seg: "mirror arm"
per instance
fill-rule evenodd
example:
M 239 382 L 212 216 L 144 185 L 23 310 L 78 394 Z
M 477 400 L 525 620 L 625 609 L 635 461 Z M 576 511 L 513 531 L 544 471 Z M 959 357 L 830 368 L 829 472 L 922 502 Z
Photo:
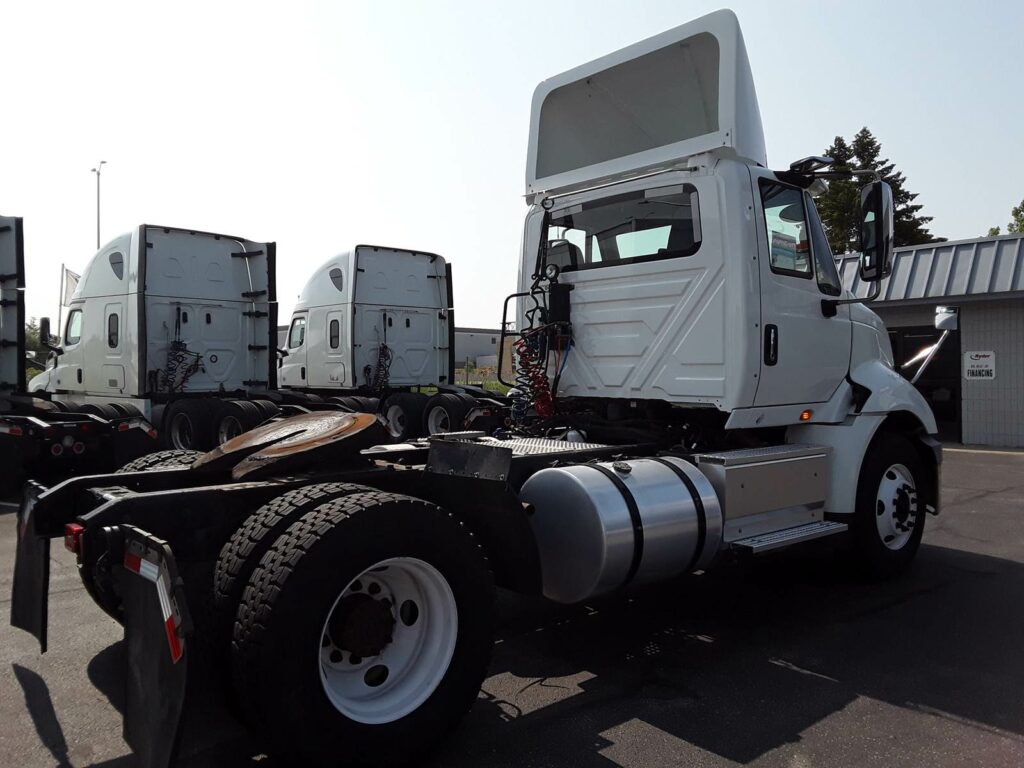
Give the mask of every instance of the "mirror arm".
M 948 329 L 943 331 L 938 341 L 921 364 L 910 383 L 915 384 L 932 361 L 946 340 L 950 333 Z
M 881 281 L 876 281 L 872 283 L 871 293 L 867 296 L 863 298 L 841 299 L 822 299 L 823 306 L 827 305 L 833 308 L 843 305 L 862 303 L 869 303 L 877 299 L 881 292 Z
M 848 170 L 819 171 L 809 174 L 816 178 L 848 178 L 852 176 L 872 176 L 874 181 L 883 181 L 880 175 L 876 170 L 870 169 L 852 169 Z

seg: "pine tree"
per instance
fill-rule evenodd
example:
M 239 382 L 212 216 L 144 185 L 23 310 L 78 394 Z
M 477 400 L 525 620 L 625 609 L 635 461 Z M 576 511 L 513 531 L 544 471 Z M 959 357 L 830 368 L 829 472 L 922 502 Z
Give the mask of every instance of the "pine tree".
M 863 127 L 849 144 L 839 135 L 825 153 L 836 161 L 834 168 L 838 170 L 853 168 L 875 170 L 892 187 L 894 204 L 894 233 L 896 247 L 946 240 L 932 236 L 926 225 L 933 219 L 919 214 L 923 206 L 914 202 L 918 195 L 907 190 L 905 174 L 895 170 L 895 164 L 882 157 L 881 145 L 868 128 Z M 830 182 L 829 190 L 818 199 L 817 204 L 834 252 L 841 253 L 857 250 L 858 244 L 859 210 L 860 201 L 859 189 L 867 180 L 862 177 L 853 180 L 834 180 Z

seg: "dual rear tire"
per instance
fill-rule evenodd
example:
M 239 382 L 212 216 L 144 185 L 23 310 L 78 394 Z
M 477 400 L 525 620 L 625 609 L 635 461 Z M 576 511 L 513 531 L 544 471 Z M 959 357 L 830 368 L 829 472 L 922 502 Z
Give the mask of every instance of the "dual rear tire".
M 488 562 L 477 542 L 456 518 L 432 504 L 410 497 L 338 483 L 296 490 L 265 506 L 252 520 L 262 517 L 260 545 L 241 558 L 248 573 L 243 590 L 238 586 L 245 573 L 237 569 L 231 589 L 219 592 L 219 611 L 235 608 L 230 653 L 235 695 L 252 724 L 269 738 L 271 750 L 288 764 L 337 765 L 389 765 L 413 759 L 442 738 L 472 705 L 487 670 L 492 646 L 494 588 Z M 240 549 L 229 544 L 221 555 L 236 562 Z

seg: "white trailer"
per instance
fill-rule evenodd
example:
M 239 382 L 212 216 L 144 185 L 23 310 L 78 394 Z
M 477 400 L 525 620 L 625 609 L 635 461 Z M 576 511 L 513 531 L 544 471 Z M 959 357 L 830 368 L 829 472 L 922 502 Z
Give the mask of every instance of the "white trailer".
M 807 542 L 847 549 L 866 575 L 892 576 L 912 564 L 929 513 L 938 513 L 941 448 L 928 404 L 894 368 L 886 330 L 877 317 L 842 289 L 811 196 L 829 176 L 827 158 L 806 158 L 781 171 L 768 170 L 753 83 L 738 21 L 722 10 L 543 82 L 534 96 L 527 169 L 528 212 L 522 250 L 516 340 L 519 390 L 495 435 L 465 432 L 404 444 L 387 444 L 380 421 L 367 414 L 308 414 L 258 429 L 184 466 L 172 456 L 160 471 L 77 479 L 31 495 L 23 502 L 11 621 L 45 641 L 48 541 L 63 534 L 96 601 L 126 625 L 129 665 L 125 733 L 144 766 L 168 766 L 198 683 L 222 678 L 203 669 L 203 659 L 225 660 L 233 672 L 227 685 L 267 750 L 287 765 L 392 764 L 412 762 L 458 722 L 476 699 L 493 644 L 494 585 L 570 604 Z M 892 190 L 877 178 L 863 190 L 861 279 L 878 285 L 892 265 Z
M 277 413 L 277 407 L 266 398 L 276 385 L 276 321 L 275 244 L 179 228 L 142 225 L 104 245 L 88 263 L 70 303 L 59 340 L 45 370 L 28 384 L 31 391 L 48 393 L 53 401 L 106 409 L 119 405 L 134 409 L 158 426 L 166 446 L 180 449 L 209 448 Z
M 359 245 L 332 258 L 316 269 L 300 294 L 289 325 L 279 371 L 280 387 L 326 397 L 354 410 L 377 410 L 379 406 L 398 438 L 407 439 L 418 436 L 428 396 L 415 390 L 424 387 L 445 387 L 452 382 L 454 314 L 450 265 L 439 255 L 412 250 L 366 245 Z

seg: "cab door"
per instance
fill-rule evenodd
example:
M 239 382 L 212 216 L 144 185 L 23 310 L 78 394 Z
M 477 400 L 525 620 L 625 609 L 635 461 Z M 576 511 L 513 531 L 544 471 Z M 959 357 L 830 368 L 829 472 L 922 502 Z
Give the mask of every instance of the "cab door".
M 60 351 L 51 377 L 53 391 L 65 393 L 85 393 L 87 384 L 84 368 L 86 340 L 86 301 L 72 302 L 64 322 L 64 327 L 59 346 Z
M 754 405 L 765 406 L 824 402 L 829 399 L 848 373 L 852 336 L 848 306 L 830 306 L 826 301 L 841 297 L 842 289 L 834 259 L 812 199 L 803 189 L 780 182 L 769 172 L 758 173 L 753 171 L 758 222 L 761 299 L 761 365 Z
M 307 346 L 306 342 L 307 312 L 303 311 L 294 314 L 290 325 L 286 342 L 287 355 L 281 361 L 279 372 L 279 384 L 284 387 L 301 388 L 307 386 Z

